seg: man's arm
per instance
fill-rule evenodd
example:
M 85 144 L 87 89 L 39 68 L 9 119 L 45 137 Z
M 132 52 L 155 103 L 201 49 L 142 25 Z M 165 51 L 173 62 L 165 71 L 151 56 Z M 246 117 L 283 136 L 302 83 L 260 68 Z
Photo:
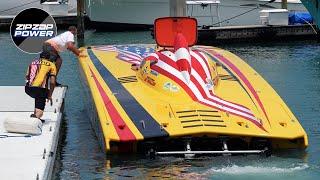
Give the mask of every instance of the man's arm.
M 56 83 L 56 76 L 50 76 L 50 87 L 47 100 L 50 101 L 50 102 L 52 106 L 52 96 Z
M 80 51 L 80 50 L 75 47 L 73 42 L 68 42 L 67 45 L 67 49 L 74 53 L 76 56 L 79 56 L 81 52 Z
M 30 79 L 28 79 L 29 77 L 30 69 L 30 65 L 29 65 L 26 72 L 25 79 L 28 80 Z

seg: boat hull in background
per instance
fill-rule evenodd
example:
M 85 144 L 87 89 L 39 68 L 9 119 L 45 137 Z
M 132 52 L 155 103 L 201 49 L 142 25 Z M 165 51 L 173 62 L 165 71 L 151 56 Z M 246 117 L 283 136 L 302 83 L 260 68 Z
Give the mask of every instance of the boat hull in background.
M 92 0 L 87 2 L 87 15 L 93 23 L 94 27 L 101 28 L 108 31 L 108 29 L 114 31 L 115 29 L 124 31 L 128 29 L 146 29 L 153 25 L 154 20 L 159 17 L 170 16 L 169 0 L 147 0 L 143 1 L 129 0 L 107 0 Z M 221 0 L 219 4 L 205 5 L 190 5 L 192 4 L 187 5 L 187 15 L 190 16 L 196 17 L 200 26 L 206 25 L 207 26 L 231 26 L 254 25 L 261 24 L 259 11 L 263 9 L 274 9 L 281 8 L 281 1 L 278 1 L 264 5 L 267 1 L 237 0 Z M 288 11 L 307 11 L 300 1 L 293 0 L 288 2 Z M 232 18 L 248 11 L 249 12 L 236 18 Z M 259 5 L 259 8 L 255 8 Z
M 0 4 L 0 19 L 8 18 L 12 18 L 14 17 L 20 12 L 25 9 L 30 8 L 37 8 L 42 9 L 48 12 L 50 15 L 55 16 L 68 16 L 66 15 L 71 14 L 75 15 L 77 11 L 77 1 L 75 0 L 68 0 L 68 2 L 63 3 L 59 3 L 59 1 L 47 2 L 41 3 L 41 0 L 36 1 L 34 0 L 33 1 L 29 0 L 16 0 L 12 1 L 1 1 Z

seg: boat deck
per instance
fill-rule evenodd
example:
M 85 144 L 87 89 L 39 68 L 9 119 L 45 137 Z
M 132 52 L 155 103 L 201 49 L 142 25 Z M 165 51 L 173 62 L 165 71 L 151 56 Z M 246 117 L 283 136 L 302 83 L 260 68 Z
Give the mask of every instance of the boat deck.
M 4 86 L 0 88 L 0 98 L 1 100 L 0 107 L 0 169 L 1 179 L 50 179 L 53 169 L 54 163 L 59 137 L 59 131 L 61 123 L 63 104 L 67 88 L 65 87 L 56 87 L 53 96 L 53 106 L 47 103 L 43 118 L 46 121 L 43 125 L 42 130 L 42 134 L 38 136 L 31 136 L 26 134 L 10 133 L 6 132 L 3 125 L 4 120 L 8 117 L 21 117 L 21 119 L 28 118 L 34 109 L 34 100 L 24 93 L 24 86 Z

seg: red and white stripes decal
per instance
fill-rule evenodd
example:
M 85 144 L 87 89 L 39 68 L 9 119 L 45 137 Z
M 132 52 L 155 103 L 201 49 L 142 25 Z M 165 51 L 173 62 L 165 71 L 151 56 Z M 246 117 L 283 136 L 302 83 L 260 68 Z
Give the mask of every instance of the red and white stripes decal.
M 175 38 L 174 52 L 176 61 L 175 61 L 179 70 L 186 81 L 188 83 L 190 82 L 191 66 L 191 57 L 189 51 L 188 44 L 184 36 L 180 33 L 178 33 Z
M 37 73 L 37 72 L 39 68 L 39 64 L 31 63 L 33 64 L 29 65 L 29 83 L 33 82 Z
M 228 59 L 214 50 L 209 48 L 196 48 L 198 49 L 205 52 L 209 54 L 215 58 L 219 61 L 224 64 L 237 75 L 243 83 L 249 90 L 259 105 L 265 116 L 268 121 L 269 125 L 271 125 L 267 114 L 263 105 L 260 99 L 258 93 L 257 95 L 256 91 L 250 82 L 240 70 Z
M 212 79 L 208 61 L 201 52 L 197 51 L 190 51 L 191 59 L 191 67 L 190 82 L 187 81 L 181 72 L 176 62 L 177 60 L 174 53 L 167 51 L 164 51 L 151 54 L 145 59 L 157 59 L 157 64 L 153 65 L 151 68 L 166 76 L 174 81 L 182 87 L 188 94 L 193 100 L 210 107 L 213 108 L 230 113 L 248 120 L 250 121 L 260 128 L 265 131 L 265 130 L 261 123 L 253 114 L 250 109 L 240 105 L 224 100 L 219 97 L 215 96 L 211 89 L 206 85 L 208 84 L 207 79 Z

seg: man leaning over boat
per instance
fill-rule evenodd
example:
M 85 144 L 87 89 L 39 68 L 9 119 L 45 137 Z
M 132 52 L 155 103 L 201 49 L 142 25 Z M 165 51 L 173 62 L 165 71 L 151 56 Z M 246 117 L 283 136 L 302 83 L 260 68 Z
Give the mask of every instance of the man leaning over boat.
M 59 72 L 60 68 L 62 64 L 62 59 L 59 53 L 64 51 L 67 50 L 71 51 L 74 54 L 79 57 L 85 56 L 86 55 L 82 55 L 80 50 L 76 48 L 75 43 L 74 37 L 77 33 L 77 28 L 74 26 L 70 26 L 67 31 L 57 36 L 46 41 L 43 45 L 43 52 L 46 52 L 50 54 L 50 60 L 55 62 L 55 63 L 57 70 L 57 75 Z M 56 83 L 57 86 L 61 85 L 59 84 L 61 83 Z

